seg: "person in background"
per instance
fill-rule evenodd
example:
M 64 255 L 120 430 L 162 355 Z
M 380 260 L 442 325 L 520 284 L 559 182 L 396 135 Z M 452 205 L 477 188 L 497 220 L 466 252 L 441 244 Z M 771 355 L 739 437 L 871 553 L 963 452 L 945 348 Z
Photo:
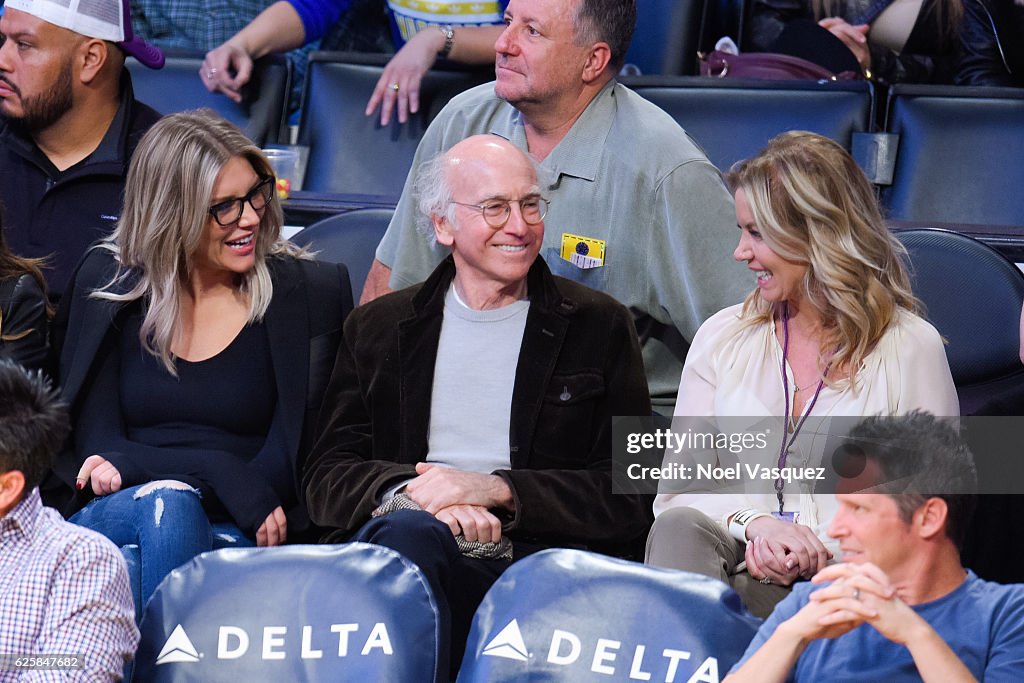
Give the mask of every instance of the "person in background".
M 853 429 L 843 448 L 858 452 L 867 471 L 876 472 L 873 488 L 838 494 L 839 508 L 827 531 L 839 542 L 843 562 L 823 569 L 780 603 L 752 640 L 743 658 L 725 680 L 730 683 L 834 680 L 906 682 L 964 682 L 1009 683 L 1024 680 L 1024 584 L 1002 585 L 982 580 L 961 564 L 960 551 L 974 510 L 976 477 L 972 455 L 951 425 L 919 411 L 900 417 L 872 417 Z
M 961 37 L 960 59 L 955 81 L 959 85 L 1024 87 L 1024 24 L 1024 0 L 964 0 L 964 21 Z
M 794 131 L 774 137 L 763 151 L 730 172 L 740 236 L 733 258 L 746 263 L 757 283 L 743 304 L 723 309 L 699 329 L 683 369 L 675 413 L 680 419 L 731 416 L 762 416 L 778 420 L 766 450 L 773 467 L 815 465 L 813 435 L 827 432 L 827 420 L 836 417 L 903 414 L 920 408 L 942 416 L 958 416 L 958 400 L 941 339 L 933 326 L 919 316 L 901 256 L 905 251 L 887 229 L 870 183 L 850 155 L 834 141 L 813 133 Z M 656 519 L 648 540 L 647 563 L 705 574 L 733 585 L 756 615 L 765 617 L 795 582 L 815 576 L 836 553 L 826 548 L 826 529 L 835 511 L 835 496 L 783 486 L 779 479 L 774 489 L 763 484 L 747 493 L 660 492 L 655 503 Z
M 130 75 L 123 65 L 126 55 L 133 55 L 149 68 L 161 68 L 165 59 L 159 50 L 132 36 L 127 0 L 97 0 L 90 11 L 106 17 L 102 21 L 86 14 L 90 4 L 75 4 L 73 10 L 48 0 L 7 0 L 0 24 L 0 198 L 5 206 L 5 237 L 12 252 L 26 258 L 47 258 L 49 294 L 59 300 L 74 268 L 92 242 L 109 235 L 121 212 L 124 177 L 131 154 L 145 130 L 160 117 L 156 111 L 134 100 Z
M 416 210 L 411 187 L 419 164 L 474 134 L 496 134 L 538 158 L 552 183 L 542 189 L 552 202 L 542 255 L 553 273 L 611 295 L 634 313 L 654 408 L 666 412 L 674 402 L 678 379 L 690 340 L 703 320 L 722 308 L 743 300 L 742 270 L 729 256 L 730 230 L 736 224 L 731 198 L 717 170 L 700 148 L 667 113 L 616 81 L 636 25 L 636 2 L 619 0 L 511 0 L 505 14 L 506 28 L 496 43 L 496 81 L 473 88 L 453 98 L 431 123 L 419 145 L 393 219 L 376 252 L 361 299 L 364 303 L 384 293 L 422 281 L 446 257 L 443 249 L 421 239 L 416 230 Z
M 104 682 L 120 680 L 125 664 L 133 658 L 139 638 L 125 562 L 115 546 L 95 532 L 65 522 L 57 511 L 42 505 L 38 488 L 68 430 L 68 416 L 58 394 L 39 372 L 30 372 L 8 360 L 0 360 L 0 560 L 0 657 L 4 658 L 0 676 L 5 681 L 77 680 Z M 16 668 L 15 658 L 54 657 L 65 659 L 49 670 Z
M 424 4 L 415 0 L 388 0 L 385 14 L 384 0 L 280 0 L 269 7 L 241 31 L 208 53 L 200 70 L 200 78 L 211 92 L 221 92 L 235 101 L 241 101 L 240 89 L 251 77 L 253 60 L 270 53 L 286 51 L 319 39 L 323 50 L 381 51 L 383 41 L 372 37 L 375 20 L 390 16 L 391 34 L 398 51 L 388 63 L 367 105 L 367 117 L 380 107 L 380 125 L 388 125 L 393 113 L 402 124 L 419 109 L 419 84 L 438 56 L 466 64 L 488 64 L 494 62 L 494 41 L 501 32 L 500 24 L 506 0 L 488 0 L 472 4 L 447 0 Z
M 3 236 L 2 211 L 0 206 L 0 359 L 10 359 L 30 369 L 42 369 L 47 361 L 49 308 L 46 293 L 46 284 L 40 269 L 40 261 L 18 257 L 10 251 Z
M 138 545 L 141 564 L 132 587 L 141 606 L 168 571 L 212 547 L 280 544 L 313 536 L 298 480 L 344 320 L 351 307 L 351 291 L 345 266 L 317 262 L 281 236 L 282 212 L 266 157 L 237 128 L 207 109 L 164 116 L 142 139 L 128 174 L 124 212 L 114 233 L 86 255 L 68 293 L 68 325 L 60 359 L 60 381 L 73 418 L 70 445 L 59 457 L 55 470 L 66 487 L 79 493 L 67 508 L 72 521 L 101 532 L 120 546 Z
M 791 51 L 779 49 L 777 44 L 789 24 L 796 24 L 794 33 L 781 39 L 788 45 L 798 44 L 807 31 L 798 24 L 811 20 L 830 32 L 850 50 L 865 73 L 883 82 L 951 83 L 955 72 L 963 5 L 961 0 L 754 0 L 749 23 L 749 39 L 744 39 L 745 49 L 764 52 Z M 802 57 L 815 61 L 813 54 L 799 53 Z

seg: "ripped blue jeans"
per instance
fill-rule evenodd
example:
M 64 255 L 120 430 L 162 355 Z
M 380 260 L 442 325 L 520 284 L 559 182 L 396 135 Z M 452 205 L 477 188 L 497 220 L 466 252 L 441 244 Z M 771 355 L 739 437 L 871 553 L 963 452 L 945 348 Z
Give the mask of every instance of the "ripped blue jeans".
M 99 532 L 119 546 L 128 564 L 129 576 L 136 607 L 136 622 L 140 621 L 145 603 L 165 576 L 174 569 L 206 551 L 228 547 L 250 547 L 255 544 L 235 525 L 228 523 L 210 524 L 197 492 L 187 485 L 174 481 L 158 481 L 122 490 L 110 495 L 97 497 L 70 518 L 71 522 Z

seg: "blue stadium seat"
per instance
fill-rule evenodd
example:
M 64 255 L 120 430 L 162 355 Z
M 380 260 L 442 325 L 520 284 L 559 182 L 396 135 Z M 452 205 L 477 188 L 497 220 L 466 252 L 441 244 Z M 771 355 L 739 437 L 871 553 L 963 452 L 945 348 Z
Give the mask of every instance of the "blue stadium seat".
M 892 219 L 922 223 L 1024 225 L 1024 162 L 1024 91 L 1013 88 L 978 88 L 897 84 L 890 89 L 885 130 L 899 136 L 893 184 L 882 192 L 882 199 Z
M 738 595 L 730 587 L 714 579 L 685 572 L 662 569 L 577 550 L 546 550 L 522 559 L 511 566 L 490 589 L 476 613 L 458 679 L 459 683 L 509 683 L 530 680 L 573 682 L 649 680 L 656 681 L 719 680 L 741 656 L 761 622 L 745 610 Z
M 361 293 L 366 276 L 375 257 L 376 248 L 384 234 L 392 218 L 393 210 L 385 208 L 365 208 L 351 211 L 326 218 L 306 227 L 292 237 L 292 242 L 318 252 L 317 258 L 326 261 L 345 264 L 348 268 L 353 293 Z
M 338 546 L 287 546 L 272 548 L 229 549 L 206 553 L 169 574 L 147 604 L 141 626 L 142 638 L 137 655 L 135 680 L 150 683 L 244 683 L 260 681 L 316 682 L 363 681 L 429 682 L 447 680 L 447 663 L 439 655 L 438 609 L 424 576 L 414 565 L 394 551 L 369 544 L 355 543 Z
M 853 133 L 868 132 L 873 116 L 873 88 L 869 82 L 755 81 L 698 77 L 641 77 L 621 78 L 623 83 L 670 114 L 704 150 L 712 162 L 724 173 L 736 162 L 757 154 L 773 136 L 789 130 L 806 130 L 830 137 L 850 151 Z
M 199 70 L 205 55 L 202 51 L 175 49 L 163 49 L 166 59 L 165 66 L 159 70 L 148 69 L 133 58 L 126 59 L 126 65 L 131 74 L 136 99 L 164 114 L 204 107 L 211 108 L 244 131 L 259 146 L 288 140 L 283 135 L 286 131 L 287 103 L 291 80 L 291 67 L 286 58 L 280 55 L 270 55 L 257 60 L 251 81 L 243 91 L 244 102 L 236 104 L 223 95 L 210 93 L 200 81 Z
M 379 116 L 367 117 L 364 113 L 366 105 L 387 61 L 387 56 L 357 53 L 314 52 L 310 56 L 297 142 L 310 148 L 303 189 L 308 191 L 374 195 L 400 195 L 417 146 L 430 121 L 451 97 L 466 89 L 493 78 L 493 69 L 471 71 L 435 68 L 426 74 L 421 84 L 419 112 L 403 125 L 394 120 L 387 128 L 380 125 Z
M 642 74 L 679 75 L 692 75 L 697 73 L 697 56 L 705 0 L 647 0 L 637 3 L 637 26 L 629 49 L 625 57 L 625 62 L 638 68 Z
M 912 229 L 895 233 L 909 252 L 913 292 L 925 305 L 925 316 L 948 342 L 946 352 L 960 401 L 962 415 L 1024 415 L 1024 368 L 1019 357 L 1019 320 L 1024 293 L 1024 274 L 996 250 L 977 240 L 952 231 L 936 229 Z

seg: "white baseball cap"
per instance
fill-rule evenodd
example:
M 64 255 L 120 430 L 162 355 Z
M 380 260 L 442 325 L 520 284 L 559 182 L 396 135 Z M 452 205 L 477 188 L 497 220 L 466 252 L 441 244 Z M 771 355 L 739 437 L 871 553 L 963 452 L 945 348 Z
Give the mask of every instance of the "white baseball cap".
M 131 23 L 129 0 L 5 0 L 5 8 L 21 11 L 53 24 L 85 36 L 114 42 L 128 54 L 132 55 L 148 68 L 159 69 L 164 65 L 164 55 L 160 49 L 134 37 Z

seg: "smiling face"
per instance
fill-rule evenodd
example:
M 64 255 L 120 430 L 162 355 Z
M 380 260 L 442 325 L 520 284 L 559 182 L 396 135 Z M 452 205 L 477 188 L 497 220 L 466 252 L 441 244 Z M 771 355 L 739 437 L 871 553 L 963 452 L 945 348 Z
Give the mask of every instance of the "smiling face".
M 735 193 L 735 207 L 738 225 L 741 231 L 739 243 L 734 253 L 734 259 L 748 263 L 749 268 L 756 273 L 760 296 L 767 302 L 788 302 L 798 304 L 802 297 L 803 282 L 807 271 L 807 266 L 784 258 L 771 249 L 764 240 L 760 229 L 755 221 L 744 191 L 739 188 Z
M 580 90 L 581 76 L 590 51 L 590 46 L 575 45 L 573 19 L 578 0 L 511 0 L 505 12 L 506 28 L 495 43 L 496 57 L 496 73 L 495 94 L 515 106 L 532 103 L 543 104 L 553 99 Z
M 204 276 L 229 277 L 234 281 L 234 276 L 246 273 L 256 265 L 256 239 L 264 209 L 257 212 L 247 200 L 237 221 L 226 226 L 219 225 L 212 216 L 207 216 L 204 232 L 195 254 L 193 267 L 196 272 Z M 261 180 L 248 160 L 242 157 L 233 157 L 225 163 L 215 181 L 210 207 L 247 196 Z
M 475 136 L 459 143 L 448 152 L 448 178 L 455 206 L 453 223 L 443 216 L 432 217 L 438 242 L 451 248 L 456 266 L 456 279 L 461 295 L 469 298 L 488 297 L 497 292 L 513 300 L 525 295 L 527 273 L 540 252 L 544 232 L 543 222 L 529 224 L 524 220 L 519 202 L 512 202 L 509 218 L 501 228 L 494 228 L 489 225 L 479 209 L 461 204 L 481 205 L 494 200 L 518 200 L 540 194 L 533 166 L 523 153 L 508 142 L 492 136 Z
M 71 109 L 73 102 L 73 75 L 72 61 L 74 49 L 82 40 L 81 36 L 15 9 L 7 9 L 0 19 L 0 33 L 5 38 L 0 48 L 0 114 L 18 122 L 30 131 L 39 131 L 52 125 Z
M 877 493 L 863 494 L 836 494 L 839 508 L 827 530 L 828 534 L 839 541 L 843 562 L 860 563 L 869 562 L 874 564 L 892 577 L 906 561 L 915 546 L 917 537 L 914 533 L 913 522 L 907 523 L 902 518 L 896 501 L 889 495 Z

